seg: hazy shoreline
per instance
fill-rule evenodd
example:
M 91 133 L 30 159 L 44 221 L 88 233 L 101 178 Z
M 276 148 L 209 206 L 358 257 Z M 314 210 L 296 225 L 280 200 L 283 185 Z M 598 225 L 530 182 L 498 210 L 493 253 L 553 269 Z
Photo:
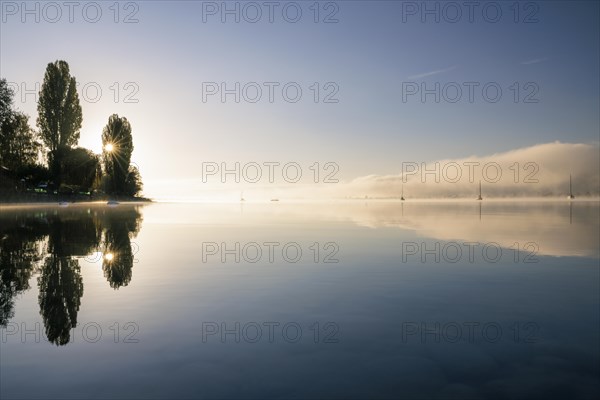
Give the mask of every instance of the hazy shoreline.
M 70 205 L 104 205 L 110 200 L 115 200 L 122 204 L 283 204 L 297 204 L 354 203 L 362 202 L 377 203 L 397 203 L 401 204 L 416 203 L 465 203 L 470 202 L 483 204 L 488 203 L 508 202 L 515 203 L 532 203 L 536 202 L 555 203 L 586 202 L 600 202 L 600 197 L 580 197 L 573 199 L 558 197 L 534 197 L 486 198 L 480 201 L 473 198 L 418 198 L 402 200 L 393 198 L 362 198 L 300 199 L 281 199 L 275 203 L 267 199 L 255 200 L 249 200 L 242 202 L 234 200 L 229 201 L 206 199 L 153 199 L 141 197 L 135 198 L 110 198 L 106 197 L 85 199 L 63 199 L 47 197 L 35 200 L 27 199 L 12 201 L 6 201 L 0 198 L 0 207 L 39 206 L 54 206 L 64 201 Z
M 115 200 L 120 203 L 127 204 L 135 203 L 144 204 L 153 203 L 152 199 L 141 197 L 130 198 L 126 197 L 120 197 L 110 198 L 106 197 L 84 198 L 83 196 L 79 197 L 75 197 L 45 196 L 41 198 L 30 197 L 17 199 L 0 199 L 0 206 L 29 206 L 56 205 L 63 202 L 73 205 L 76 204 L 105 204 L 110 200 Z
M 486 198 L 482 201 L 472 198 L 416 198 L 403 200 L 392 198 L 339 198 L 291 199 L 280 198 L 276 203 L 268 199 L 246 200 L 242 202 L 238 200 L 193 199 L 153 199 L 152 202 L 158 204 L 237 204 L 241 205 L 246 204 L 308 204 L 345 203 L 398 203 L 402 204 L 413 203 L 465 203 L 469 202 L 478 203 L 505 202 L 541 202 L 554 203 L 577 202 L 600 202 L 600 197 L 582 197 L 571 199 L 560 197 L 524 197 L 502 198 Z

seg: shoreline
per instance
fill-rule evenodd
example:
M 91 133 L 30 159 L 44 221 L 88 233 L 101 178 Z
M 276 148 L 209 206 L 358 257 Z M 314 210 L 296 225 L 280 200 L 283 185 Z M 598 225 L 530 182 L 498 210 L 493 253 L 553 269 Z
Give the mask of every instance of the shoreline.
M 0 203 L 0 212 L 12 210 L 23 209 L 70 209 L 68 208 L 75 209 L 89 207 L 100 207 L 113 208 L 116 206 L 108 205 L 106 201 L 95 201 L 90 201 L 84 202 L 84 201 L 68 203 L 67 205 L 62 205 L 57 202 L 40 202 L 18 203 Z M 124 208 L 134 206 L 144 206 L 154 204 L 153 202 L 137 201 L 127 201 L 118 203 L 117 208 L 121 207 Z
M 24 197 L 15 198 L 11 196 L 13 198 L 0 199 L 0 207 L 11 206 L 38 206 L 60 205 L 63 201 L 69 205 L 86 204 L 105 204 L 109 201 L 116 201 L 121 204 L 151 204 L 155 202 L 151 199 L 140 197 L 133 198 L 117 197 L 113 198 L 103 197 L 81 197 L 73 198 L 56 196 L 32 197 Z
M 152 203 L 154 200 L 144 197 L 120 195 L 112 196 L 103 193 L 89 194 L 65 194 L 43 193 L 37 193 L 29 191 L 4 190 L 0 189 L 0 205 L 40 204 L 57 204 L 62 202 L 66 202 L 70 204 L 80 203 L 103 202 L 107 202 L 113 200 L 123 203 L 128 202 L 137 202 Z
M 415 204 L 430 203 L 472 203 L 476 204 L 493 203 L 520 203 L 524 204 L 531 203 L 587 203 L 600 202 L 600 197 L 582 197 L 571 199 L 559 197 L 551 198 L 517 198 L 489 198 L 481 200 L 466 198 L 457 199 L 437 198 L 424 198 L 406 199 L 404 202 L 399 199 L 380 199 L 374 198 L 362 199 L 283 199 L 277 202 L 289 205 L 296 204 L 321 204 L 342 203 L 346 204 L 370 202 L 371 203 L 390 203 L 407 204 L 411 203 Z M 115 200 L 121 205 L 173 204 L 187 205 L 192 204 L 275 204 L 269 200 L 255 201 L 248 201 L 241 203 L 238 201 L 208 201 L 155 200 L 144 198 L 118 198 L 114 199 L 102 198 L 94 198 L 92 199 L 67 200 L 51 199 L 39 199 L 40 201 L 0 201 L 0 208 L 12 207 L 57 206 L 96 205 L 107 205 L 108 200 Z M 66 205 L 61 205 L 60 202 L 66 202 Z

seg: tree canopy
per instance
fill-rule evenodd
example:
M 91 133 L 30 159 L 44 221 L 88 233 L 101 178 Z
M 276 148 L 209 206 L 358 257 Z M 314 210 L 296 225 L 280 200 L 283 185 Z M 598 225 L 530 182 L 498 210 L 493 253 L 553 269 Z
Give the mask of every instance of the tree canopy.
M 124 117 L 120 117 L 116 114 L 112 114 L 109 118 L 107 125 L 103 129 L 102 135 L 103 157 L 104 169 L 110 180 L 110 191 L 115 194 L 126 194 L 132 153 L 134 148 L 133 143 L 131 126 L 128 120 Z
M 12 112 L 12 105 L 14 93 L 8 85 L 7 80 L 2 78 L 0 81 L 0 124 L 3 124 L 6 119 Z
M 77 185 L 83 190 L 87 190 L 91 189 L 97 180 L 101 173 L 99 157 L 89 150 L 84 148 L 79 147 L 72 149 L 68 149 L 64 155 L 63 164 L 65 171 L 64 180 L 66 184 Z
M 0 165 L 11 170 L 15 171 L 21 168 L 32 166 L 36 163 L 41 145 L 36 139 L 35 133 L 30 127 L 28 121 L 30 117 L 13 109 L 13 98 L 14 94 L 8 85 L 5 79 L 0 79 Z
M 75 77 L 71 76 L 68 63 L 61 60 L 48 64 L 41 89 L 38 104 L 38 117 L 37 122 L 40 136 L 49 150 L 50 168 L 58 185 L 62 182 L 62 163 L 64 155 L 64 149 L 77 145 L 80 135 L 80 131 L 82 124 L 82 111 L 79 100 Z

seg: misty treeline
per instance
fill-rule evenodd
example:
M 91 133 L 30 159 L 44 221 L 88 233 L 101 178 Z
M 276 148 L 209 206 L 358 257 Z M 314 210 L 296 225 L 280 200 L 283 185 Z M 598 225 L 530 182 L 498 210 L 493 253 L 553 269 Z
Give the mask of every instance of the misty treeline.
M 76 88 L 76 78 L 70 74 L 68 62 L 56 61 L 47 65 L 37 104 L 38 116 L 35 129 L 30 126 L 29 116 L 17 110 L 13 103 L 14 92 L 5 79 L 0 79 L 0 190 L 68 195 L 110 195 L 134 197 L 140 194 L 143 187 L 139 169 L 131 163 L 131 156 L 134 149 L 131 126 L 128 120 L 115 114 L 111 115 L 101 133 L 103 153 L 98 156 L 88 149 L 78 146 L 83 119 L 82 110 Z

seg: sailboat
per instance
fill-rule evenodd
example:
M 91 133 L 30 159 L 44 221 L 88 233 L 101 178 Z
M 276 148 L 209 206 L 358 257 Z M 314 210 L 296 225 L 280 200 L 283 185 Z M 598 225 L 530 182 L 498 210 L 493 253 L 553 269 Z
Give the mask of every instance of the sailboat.
M 403 195 L 403 186 L 402 184 L 401 199 L 399 200 L 404 201 L 405 201 L 405 199 Z
M 570 173 L 570 190 L 569 194 L 568 199 L 570 199 L 570 200 L 575 198 L 572 191 L 572 178 Z
M 243 192 L 242 190 L 240 197 L 240 201 L 242 202 L 246 201 L 245 200 L 243 196 Z
M 483 200 L 481 192 L 481 181 L 479 181 L 479 195 L 477 199 L 479 201 Z

